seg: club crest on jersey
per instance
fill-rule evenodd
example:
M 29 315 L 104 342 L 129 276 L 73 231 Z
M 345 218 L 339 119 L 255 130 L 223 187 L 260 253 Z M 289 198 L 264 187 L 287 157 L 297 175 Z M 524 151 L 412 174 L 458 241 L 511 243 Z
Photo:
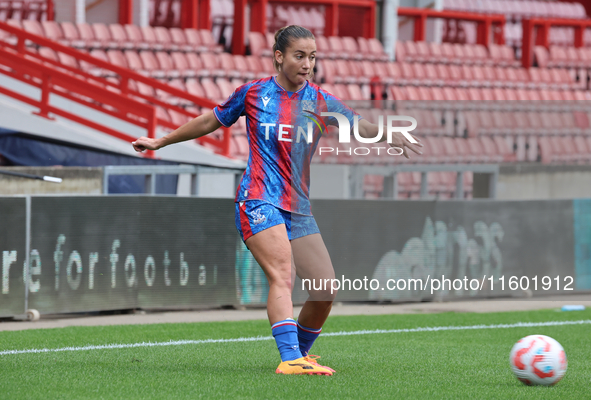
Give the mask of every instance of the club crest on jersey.
M 265 216 L 261 214 L 261 210 L 257 209 L 257 210 L 250 212 L 251 215 L 253 219 L 253 224 L 257 225 L 262 223 L 266 221 L 266 217 Z
M 263 97 L 262 100 L 265 107 L 266 107 L 270 100 L 271 99 L 270 96 L 265 96 L 267 97 Z
M 315 102 L 311 100 L 303 100 L 301 103 L 302 106 L 302 110 L 305 111 L 311 112 L 315 111 Z

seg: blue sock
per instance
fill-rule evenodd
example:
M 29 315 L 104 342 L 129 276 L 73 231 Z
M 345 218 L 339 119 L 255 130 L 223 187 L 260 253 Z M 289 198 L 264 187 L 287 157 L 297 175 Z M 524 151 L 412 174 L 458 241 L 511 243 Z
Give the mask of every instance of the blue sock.
M 297 326 L 297 331 L 299 343 L 300 350 L 303 355 L 307 356 L 314 342 L 321 332 L 322 329 L 313 329 L 302 326 L 298 321 Z
M 293 319 L 289 318 L 278 322 L 272 325 L 272 333 L 276 341 L 276 343 L 280 353 L 282 362 L 294 360 L 303 357 L 299 349 L 298 338 L 298 330 L 296 322 Z

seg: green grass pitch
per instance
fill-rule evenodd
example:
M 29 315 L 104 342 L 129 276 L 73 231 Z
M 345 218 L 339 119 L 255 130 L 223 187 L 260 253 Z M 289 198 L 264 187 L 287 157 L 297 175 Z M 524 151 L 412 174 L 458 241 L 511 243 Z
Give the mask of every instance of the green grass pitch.
M 574 325 L 394 333 L 320 337 L 311 352 L 322 356 L 321 362 L 337 370 L 334 376 L 294 376 L 276 375 L 274 371 L 280 360 L 273 340 L 175 345 L 171 346 L 84 350 L 41 353 L 0 355 L 0 399 L 155 399 L 236 398 L 281 399 L 293 398 L 346 399 L 372 398 L 429 399 L 538 399 L 590 398 L 591 389 L 591 324 Z M 134 343 L 270 336 L 268 321 L 110 326 L 0 332 L 0 351 Z M 511 324 L 522 322 L 571 321 L 591 319 L 591 311 L 563 312 L 543 310 L 539 311 L 478 314 L 458 313 L 330 317 L 323 332 L 451 326 Z M 526 387 L 514 377 L 509 366 L 509 353 L 516 340 L 531 334 L 543 334 L 555 338 L 564 346 L 568 360 L 568 370 L 561 382 L 552 387 Z

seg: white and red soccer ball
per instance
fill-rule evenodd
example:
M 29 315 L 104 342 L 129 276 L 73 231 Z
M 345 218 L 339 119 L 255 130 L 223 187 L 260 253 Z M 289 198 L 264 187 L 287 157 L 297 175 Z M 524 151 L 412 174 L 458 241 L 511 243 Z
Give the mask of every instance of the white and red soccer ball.
M 567 360 L 565 352 L 562 346 L 555 339 L 542 335 L 530 335 L 519 340 L 513 347 L 510 354 L 510 363 L 513 372 L 520 381 L 527 385 L 543 385 L 547 386 L 556 384 L 565 374 L 567 367 Z

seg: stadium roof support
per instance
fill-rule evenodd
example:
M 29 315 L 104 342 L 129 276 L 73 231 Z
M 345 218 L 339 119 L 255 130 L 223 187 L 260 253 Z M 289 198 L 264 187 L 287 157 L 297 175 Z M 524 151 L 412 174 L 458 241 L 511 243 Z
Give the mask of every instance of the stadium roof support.
M 133 24 L 133 15 L 132 11 L 133 5 L 133 0 L 119 0 L 119 14 L 118 21 L 119 19 L 119 24 L 124 25 L 129 24 Z
M 375 38 L 376 14 L 376 2 L 372 0 L 273 0 L 273 3 L 287 3 L 291 5 L 304 5 L 325 6 L 325 18 L 326 22 L 324 32 L 324 36 L 339 36 L 338 30 L 340 21 L 339 14 L 340 7 L 352 7 L 361 8 L 365 10 L 363 17 L 346 23 L 362 24 L 362 36 L 366 38 Z M 266 21 L 266 8 L 269 0 L 234 0 L 234 24 L 232 42 L 232 53 L 241 55 L 245 53 L 245 42 L 246 8 L 248 4 L 251 4 L 251 30 L 265 34 L 267 32 Z

